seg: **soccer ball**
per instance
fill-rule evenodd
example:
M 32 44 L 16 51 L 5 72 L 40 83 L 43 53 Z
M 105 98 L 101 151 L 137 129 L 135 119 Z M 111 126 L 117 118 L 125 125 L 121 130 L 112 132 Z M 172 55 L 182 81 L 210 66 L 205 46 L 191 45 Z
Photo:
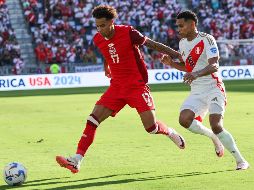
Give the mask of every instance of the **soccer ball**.
M 12 162 L 5 166 L 3 173 L 3 176 L 6 183 L 11 186 L 17 186 L 23 184 L 25 182 L 27 175 L 27 171 L 25 167 L 21 164 L 16 162 Z

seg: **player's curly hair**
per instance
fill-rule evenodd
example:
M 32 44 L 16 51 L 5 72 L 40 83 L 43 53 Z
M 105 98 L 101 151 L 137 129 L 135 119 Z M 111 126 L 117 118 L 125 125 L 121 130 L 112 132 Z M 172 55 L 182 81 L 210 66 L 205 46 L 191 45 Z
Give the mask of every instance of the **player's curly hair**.
M 198 24 L 198 20 L 197 15 L 193 12 L 189 10 L 186 10 L 181 12 L 177 15 L 177 19 L 182 19 L 182 17 L 185 21 L 189 20 L 193 20 L 197 26 Z
M 117 18 L 117 12 L 115 8 L 111 6 L 107 5 L 99 5 L 94 8 L 92 12 L 92 16 L 97 19 L 103 18 L 107 18 L 105 19 L 109 20 Z

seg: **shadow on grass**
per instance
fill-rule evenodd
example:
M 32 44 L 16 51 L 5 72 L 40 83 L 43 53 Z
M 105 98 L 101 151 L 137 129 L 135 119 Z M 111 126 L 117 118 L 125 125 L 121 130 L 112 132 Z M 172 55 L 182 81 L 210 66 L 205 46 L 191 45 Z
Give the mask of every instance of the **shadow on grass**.
M 194 172 L 179 174 L 165 175 L 161 175 L 146 177 L 131 177 L 134 175 L 146 174 L 154 172 L 155 171 L 143 172 L 135 173 L 110 175 L 92 178 L 89 178 L 77 180 L 54 181 L 51 180 L 60 179 L 65 179 L 63 178 L 58 178 L 46 179 L 31 181 L 28 182 L 23 185 L 24 188 L 31 186 L 40 189 L 40 187 L 45 185 L 64 184 L 79 182 L 80 184 L 75 185 L 75 184 L 70 185 L 66 185 L 53 188 L 47 188 L 50 190 L 80 189 L 84 188 L 93 187 L 98 187 L 111 185 L 120 184 L 125 184 L 135 182 L 141 182 L 157 180 L 175 178 L 189 177 L 203 175 L 213 174 L 227 172 L 236 171 L 234 170 L 219 170 L 221 171 L 201 172 Z M 119 177 L 117 176 L 127 176 L 127 179 L 109 180 L 105 181 L 93 182 L 88 182 L 92 180 L 105 179 L 115 177 Z M 49 182 L 41 183 L 41 182 L 49 180 Z M 1 188 L 2 187 L 8 187 L 6 186 L 0 186 L 0 190 Z
M 65 181 L 59 181 L 59 180 L 68 179 L 71 177 L 54 178 L 42 179 L 30 181 L 24 182 L 26 183 L 21 186 L 15 186 L 14 187 L 19 188 L 17 187 L 22 187 L 24 188 L 32 186 L 38 187 L 38 189 L 40 189 L 39 187 L 45 185 L 52 185 L 57 184 L 74 182 L 85 181 L 101 179 L 114 177 L 121 176 L 125 176 L 136 175 L 150 173 L 155 171 L 150 171 L 148 172 L 140 172 L 125 174 L 117 174 L 104 176 L 100 177 L 88 178 L 80 180 L 70 181 L 63 180 Z M 5 185 L 4 186 L 0 186 L 0 190 L 5 189 L 13 189 L 13 187 L 14 186 L 9 186 Z M 58 180 L 58 181 L 54 181 L 54 180 Z
M 6 185 L 0 186 L 0 190 L 4 189 L 3 190 L 7 189 L 20 188 L 27 186 L 31 186 L 26 184 L 35 183 L 41 184 L 40 183 L 40 182 L 49 181 L 55 180 L 66 179 L 71 178 L 69 177 L 63 177 L 61 178 L 54 178 L 42 179 L 31 181 L 25 182 L 25 184 L 21 186 L 10 186 Z
M 68 185 L 54 188 L 50 188 L 50 190 L 51 190 L 78 189 L 92 187 L 98 187 L 110 185 L 121 184 L 125 184 L 135 182 L 141 182 L 157 180 L 174 178 L 189 177 L 194 176 L 211 174 L 218 173 L 226 172 L 231 171 L 236 171 L 234 170 L 225 170 L 223 171 L 204 172 L 195 172 L 180 174 L 168 175 L 164 175 L 145 177 L 141 177 L 124 179 L 114 180 L 105 181 L 97 182 L 92 182 L 74 185 Z M 68 182 L 65 183 L 74 182 L 76 181 L 74 181 L 70 181 Z M 84 181 L 82 180 L 77 180 L 80 181 Z
M 35 183 L 47 181 L 49 181 L 61 179 L 68 179 L 71 177 L 64 177 L 60 178 L 54 178 L 42 179 L 30 181 L 26 182 L 26 184 Z
M 13 97 L 32 96 L 43 96 L 62 95 L 83 94 L 93 94 L 97 93 L 101 94 L 108 88 L 106 87 L 86 87 L 82 88 L 77 88 L 55 89 L 33 90 L 8 91 L 1 91 L 0 93 L 0 97 Z M 239 80 L 237 81 L 224 81 L 226 87 L 226 91 L 241 92 L 254 92 L 254 80 Z M 182 83 L 172 83 L 170 84 L 157 84 L 149 85 L 151 88 L 152 92 L 167 91 L 189 91 L 190 87 Z

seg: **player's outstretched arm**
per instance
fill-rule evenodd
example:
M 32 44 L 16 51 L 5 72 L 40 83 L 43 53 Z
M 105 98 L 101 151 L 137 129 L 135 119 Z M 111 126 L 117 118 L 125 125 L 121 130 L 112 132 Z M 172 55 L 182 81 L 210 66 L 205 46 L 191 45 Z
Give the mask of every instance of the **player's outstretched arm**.
M 219 66 L 218 59 L 219 61 L 219 57 L 215 57 L 208 59 L 208 64 L 209 62 L 208 66 L 207 66 L 203 69 L 199 71 L 196 72 L 198 76 L 199 77 L 209 75 L 213 73 L 218 71 Z
M 179 60 L 182 62 L 177 62 L 173 61 L 171 57 L 169 56 L 164 54 L 161 59 L 161 62 L 166 65 L 168 65 L 178 70 L 186 72 L 185 64 L 184 63 L 182 59 Z
M 145 45 L 149 48 L 153 49 L 162 53 L 165 54 L 169 55 L 171 57 L 176 58 L 180 58 L 181 56 L 181 54 L 175 50 L 161 43 L 154 41 L 149 38 L 147 38 L 145 44 L 143 45 Z
M 218 61 L 219 57 L 215 57 L 208 59 L 208 61 L 209 64 L 205 68 L 195 72 L 187 73 L 184 75 L 184 83 L 190 84 L 192 81 L 199 77 L 205 76 L 213 73 L 218 71 L 219 66 Z

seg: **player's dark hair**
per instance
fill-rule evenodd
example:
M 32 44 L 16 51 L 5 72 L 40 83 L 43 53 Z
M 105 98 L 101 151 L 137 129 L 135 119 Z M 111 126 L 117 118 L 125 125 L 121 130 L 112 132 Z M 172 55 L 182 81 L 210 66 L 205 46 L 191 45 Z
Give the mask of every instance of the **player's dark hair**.
M 117 16 L 117 12 L 115 8 L 107 5 L 101 5 L 97 6 L 93 9 L 92 14 L 93 17 L 97 19 L 103 18 L 107 18 L 105 19 L 109 20 L 117 18 L 118 14 Z
M 193 20 L 197 26 L 198 24 L 198 19 L 195 13 L 189 10 L 184 11 L 180 12 L 177 16 L 177 19 L 184 19 L 185 21 L 189 20 Z

